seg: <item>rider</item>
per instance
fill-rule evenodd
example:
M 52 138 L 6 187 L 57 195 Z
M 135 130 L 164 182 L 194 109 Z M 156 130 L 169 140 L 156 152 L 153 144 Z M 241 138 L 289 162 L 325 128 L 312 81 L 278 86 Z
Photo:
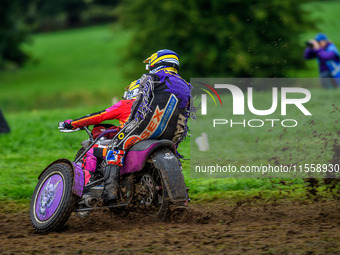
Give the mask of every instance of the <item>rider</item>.
M 136 98 L 137 93 L 139 88 L 140 80 L 135 80 L 127 87 L 122 100 L 110 107 L 102 111 L 93 113 L 79 118 L 75 120 L 67 120 L 62 123 L 65 128 L 73 129 L 80 128 L 85 126 L 96 125 L 101 123 L 106 120 L 112 120 L 116 119 L 120 122 L 118 127 L 114 126 L 108 127 L 108 129 L 115 129 L 117 132 L 110 133 L 106 136 L 108 139 L 112 139 L 116 133 L 123 127 L 125 123 L 128 119 L 131 113 L 131 109 L 132 105 Z M 104 159 L 106 154 L 106 148 L 96 144 L 85 154 L 82 160 L 82 167 L 84 171 L 85 175 L 85 184 L 87 184 L 91 176 L 90 172 L 95 172 L 97 164 L 97 158 Z M 95 126 L 92 132 L 95 139 L 99 134 L 107 129 L 107 125 L 101 124 L 103 125 Z
M 125 152 L 137 142 L 147 139 L 168 139 L 173 141 L 177 146 L 183 139 L 187 132 L 187 121 L 189 114 L 191 85 L 178 75 L 179 65 L 179 57 L 175 52 L 166 49 L 156 52 L 144 61 L 149 72 L 141 77 L 139 91 L 136 99 L 133 104 L 131 114 L 128 120 L 123 127 L 112 140 L 109 146 L 106 156 L 106 161 L 105 174 L 109 178 L 105 181 L 104 192 L 106 202 L 116 201 L 117 197 L 118 180 L 120 168 L 123 164 Z

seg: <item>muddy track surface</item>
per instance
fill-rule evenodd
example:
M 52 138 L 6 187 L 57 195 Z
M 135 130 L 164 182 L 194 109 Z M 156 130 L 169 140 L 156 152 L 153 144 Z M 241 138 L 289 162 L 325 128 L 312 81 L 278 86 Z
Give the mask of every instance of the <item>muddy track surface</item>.
M 0 253 L 5 254 L 108 254 L 112 253 L 127 254 L 153 253 L 160 254 L 313 254 L 340 254 L 340 201 L 317 202 L 305 201 L 300 202 L 282 201 L 269 203 L 259 202 L 254 203 L 248 202 L 228 205 L 220 201 L 213 203 L 204 203 L 192 205 L 182 216 L 167 222 L 162 222 L 139 215 L 130 215 L 124 218 L 112 214 L 106 211 L 95 212 L 85 219 L 72 215 L 67 224 L 60 232 L 56 232 L 46 235 L 35 234 L 29 220 L 29 214 L 27 209 L 15 210 L 8 210 L 8 206 L 0 208 Z

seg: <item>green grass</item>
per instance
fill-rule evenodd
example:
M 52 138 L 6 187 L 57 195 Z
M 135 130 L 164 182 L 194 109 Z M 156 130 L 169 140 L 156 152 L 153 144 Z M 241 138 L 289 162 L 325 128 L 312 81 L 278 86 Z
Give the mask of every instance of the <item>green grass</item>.
M 222 96 L 223 106 L 215 106 L 212 102 L 208 100 L 208 114 L 205 116 L 199 116 L 197 124 L 191 126 L 192 131 L 191 150 L 191 161 L 193 170 L 196 165 L 233 165 L 239 167 L 243 165 L 258 165 L 262 164 L 281 165 L 313 163 L 331 163 L 333 158 L 338 156 L 334 155 L 333 146 L 337 142 L 339 129 L 338 124 L 340 113 L 335 107 L 339 107 L 340 89 L 327 91 L 320 89 L 310 89 L 313 98 L 304 106 L 311 112 L 312 116 L 305 116 L 294 106 L 287 106 L 287 116 L 280 116 L 280 108 L 273 114 L 269 116 L 257 116 L 250 113 L 246 108 L 245 116 L 232 116 L 232 100 L 231 95 Z M 276 121 L 276 125 L 271 128 L 271 122 L 265 122 L 264 126 L 259 128 L 253 128 L 248 126 L 238 125 L 231 126 L 230 124 L 213 126 L 213 119 L 225 119 L 240 122 L 244 120 L 257 119 L 265 120 L 266 119 L 295 119 L 299 124 L 293 128 L 286 128 L 279 125 L 280 121 Z M 267 99 L 271 99 L 271 92 L 254 92 L 254 103 L 257 109 L 268 109 L 271 104 Z M 210 147 L 210 151 L 200 152 L 194 140 L 204 132 L 207 134 Z M 249 176 L 249 174 L 244 174 L 244 176 Z
M 97 110 L 97 107 L 87 107 L 85 108 L 60 109 L 31 111 L 7 114 L 7 119 L 11 127 L 11 133 L 0 135 L 0 142 L 2 149 L 0 156 L 0 200 L 14 200 L 23 199 L 27 201 L 31 196 L 37 182 L 37 178 L 43 169 L 51 162 L 59 158 L 64 158 L 73 159 L 81 141 L 87 139 L 87 135 L 82 131 L 70 134 L 60 133 L 57 128 L 57 122 L 64 119 L 76 117 L 88 112 Z M 197 199 L 209 199 L 218 197 L 235 196 L 234 192 L 241 191 L 240 195 L 253 194 L 264 190 L 271 192 L 279 188 L 284 190 L 288 187 L 274 182 L 272 180 L 256 179 L 218 179 L 214 180 L 202 178 L 203 179 L 190 179 L 189 162 L 184 160 L 183 166 L 186 182 L 190 189 L 191 198 Z M 180 147 L 179 151 L 185 158 L 189 158 L 190 150 L 190 139 L 187 139 Z M 295 186 L 300 183 L 295 181 L 292 185 Z M 232 191 L 229 195 L 224 191 Z
M 125 87 L 131 82 L 122 76 L 122 71 L 120 67 L 120 50 L 124 46 L 130 35 L 129 31 L 124 31 L 117 27 L 107 26 L 93 27 L 42 34 L 33 35 L 31 44 L 26 45 L 27 51 L 35 58 L 23 69 L 0 73 L 0 106 L 4 112 L 61 107 L 86 106 L 93 105 L 110 100 L 114 96 L 120 97 Z M 142 74 L 136 74 L 136 79 Z
M 296 179 L 295 175 L 280 174 L 279 178 L 285 178 L 284 184 L 277 179 L 264 179 L 264 175 L 244 173 L 236 179 L 236 174 L 229 173 L 215 174 L 195 173 L 195 165 L 235 165 L 238 169 L 242 165 L 281 165 L 312 163 L 322 164 L 339 163 L 333 161 L 339 158 L 338 152 L 333 149 L 339 145 L 339 121 L 340 115 L 339 106 L 340 90 L 327 91 L 322 89 L 310 89 L 313 99 L 304 105 L 312 114 L 312 116 L 304 116 L 299 110 L 292 106 L 287 107 L 287 116 L 280 116 L 280 106 L 277 113 L 269 116 L 255 116 L 249 113 L 246 108 L 245 116 L 232 116 L 232 100 L 231 95 L 222 96 L 223 107 L 219 105 L 215 106 L 212 101 L 208 99 L 208 115 L 202 116 L 198 112 L 198 119 L 196 123 L 191 122 L 191 151 L 190 155 L 191 163 L 191 173 L 186 172 L 188 186 L 192 185 L 195 198 L 213 199 L 223 197 L 247 197 L 265 193 L 267 198 L 285 196 L 299 198 L 306 197 L 306 182 L 302 179 Z M 237 121 L 253 119 L 295 119 L 299 122 L 297 128 L 285 128 L 280 126 L 255 128 L 225 125 L 219 125 L 213 128 L 212 123 L 213 118 L 222 118 Z M 254 92 L 254 104 L 257 109 L 268 109 L 271 103 L 267 100 L 271 98 L 271 92 Z M 207 133 L 210 149 L 203 152 L 199 151 L 195 140 L 203 132 Z M 218 179 L 215 177 L 223 177 Z
M 51 162 L 59 158 L 68 158 L 73 159 L 76 152 L 80 145 L 80 141 L 87 137 L 83 134 L 77 133 L 72 135 L 59 133 L 57 127 L 58 121 L 70 117 L 84 114 L 83 109 L 64 110 L 56 109 L 55 110 L 35 111 L 24 112 L 9 114 L 6 116 L 11 128 L 11 133 L 0 135 L 0 143 L 2 147 L 2 152 L 0 158 L 0 199 L 10 199 L 29 198 L 33 192 L 39 173 Z

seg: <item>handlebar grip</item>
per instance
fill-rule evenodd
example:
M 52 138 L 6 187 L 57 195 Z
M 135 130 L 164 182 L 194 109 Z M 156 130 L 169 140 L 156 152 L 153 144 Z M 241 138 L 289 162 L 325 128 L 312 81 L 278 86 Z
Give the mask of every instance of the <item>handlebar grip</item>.
M 67 133 L 69 133 L 78 131 L 82 130 L 80 128 L 74 129 L 76 130 L 62 128 L 61 130 L 59 127 L 60 132 Z

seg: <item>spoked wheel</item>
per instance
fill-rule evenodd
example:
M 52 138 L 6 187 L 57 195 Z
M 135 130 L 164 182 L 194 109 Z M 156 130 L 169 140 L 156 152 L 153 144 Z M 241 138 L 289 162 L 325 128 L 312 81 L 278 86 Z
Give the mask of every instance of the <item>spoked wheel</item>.
M 139 195 L 141 204 L 145 209 L 147 214 L 157 216 L 160 218 L 164 218 L 167 214 L 169 210 L 169 200 L 168 193 L 161 175 L 158 169 L 154 167 L 152 167 L 150 172 L 144 173 L 141 177 L 140 182 L 140 186 Z
M 60 229 L 66 222 L 74 209 L 76 201 L 76 197 L 72 192 L 73 172 L 71 166 L 65 163 L 57 163 L 50 166 L 41 177 L 36 187 L 31 200 L 30 212 L 31 222 L 36 231 L 42 234 L 45 234 Z

